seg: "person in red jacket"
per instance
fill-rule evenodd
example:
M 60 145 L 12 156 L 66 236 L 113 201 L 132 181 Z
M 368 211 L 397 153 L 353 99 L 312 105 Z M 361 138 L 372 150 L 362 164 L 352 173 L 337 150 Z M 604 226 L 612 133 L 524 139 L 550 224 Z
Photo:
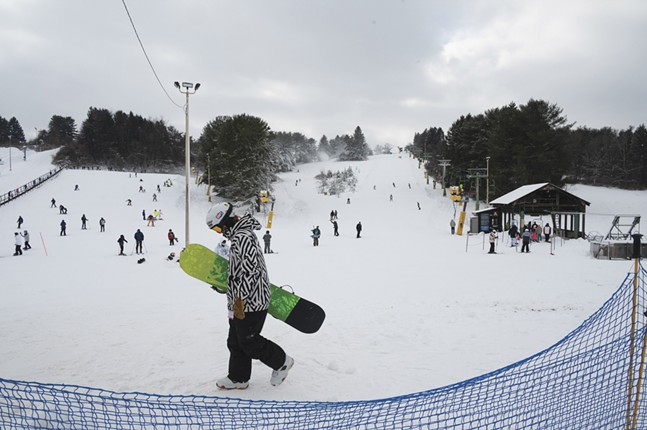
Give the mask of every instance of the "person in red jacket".
M 176 237 L 172 229 L 169 229 L 168 235 L 167 235 L 169 242 L 170 246 L 173 246 L 178 239 Z

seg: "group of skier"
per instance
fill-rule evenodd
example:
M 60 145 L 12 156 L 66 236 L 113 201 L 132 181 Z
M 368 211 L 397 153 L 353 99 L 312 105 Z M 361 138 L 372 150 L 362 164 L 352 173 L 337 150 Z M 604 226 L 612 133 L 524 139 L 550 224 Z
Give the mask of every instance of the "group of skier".
M 330 214 L 330 221 L 333 227 L 333 236 L 339 236 L 338 214 L 337 210 L 332 210 Z M 321 236 L 321 231 L 318 225 L 311 230 L 311 236 L 310 236 L 313 240 L 313 246 L 319 246 L 319 240 Z M 360 220 L 355 226 L 356 234 L 356 238 L 360 238 L 362 230 L 362 224 Z
M 510 238 L 510 247 L 516 247 L 520 240 L 522 244 L 521 253 L 530 253 L 530 242 L 541 242 L 543 236 L 546 242 L 550 242 L 552 230 L 551 226 L 547 223 L 543 227 L 535 222 L 531 224 L 530 222 L 524 226 L 523 231 L 521 231 L 514 221 L 508 232 L 507 232 Z M 496 241 L 498 237 L 496 230 L 497 229 L 491 228 L 488 236 L 490 245 L 489 254 L 494 254 Z M 454 234 L 454 227 L 452 224 L 452 234 Z

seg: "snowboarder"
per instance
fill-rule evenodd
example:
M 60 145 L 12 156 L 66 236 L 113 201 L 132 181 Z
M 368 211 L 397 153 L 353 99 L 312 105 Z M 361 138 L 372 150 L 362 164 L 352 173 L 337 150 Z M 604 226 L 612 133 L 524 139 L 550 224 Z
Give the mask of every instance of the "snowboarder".
M 15 232 L 15 251 L 13 255 L 16 256 L 24 254 L 22 253 L 23 237 L 21 236 L 19 232 Z
M 84 230 L 87 229 L 86 223 L 88 219 L 87 218 L 85 214 L 83 214 L 81 218 L 82 223 L 82 227 L 80 227 Z
M 60 224 L 61 227 L 60 236 L 66 236 L 66 224 L 65 220 L 62 220 Z
M 453 235 L 455 234 L 455 230 L 456 224 L 454 219 L 451 219 L 450 222 L 451 234 Z
M 134 234 L 134 238 L 136 242 L 135 250 L 137 255 L 138 254 L 143 253 L 143 246 L 144 234 L 139 230 L 141 229 L 137 229 L 136 233 Z
M 230 248 L 226 240 L 222 240 L 216 247 L 215 252 L 222 257 L 226 259 L 229 259 L 230 252 Z
M 22 235 L 24 239 L 24 250 L 27 250 L 32 248 L 29 242 L 30 242 L 30 236 L 28 231 L 26 230 L 25 229 Z
M 495 251 L 495 247 L 496 241 L 498 237 L 495 229 L 491 228 L 490 230 L 489 237 L 490 248 L 488 253 L 491 254 L 497 253 Z
M 106 222 L 104 218 L 102 216 L 99 221 L 100 228 L 100 232 L 105 232 L 105 226 Z
M 230 352 L 228 374 L 215 383 L 221 389 L 247 389 L 252 369 L 252 360 L 257 359 L 274 370 L 269 381 L 274 386 L 281 385 L 295 361 L 279 345 L 263 337 L 261 333 L 268 311 L 270 300 L 269 281 L 265 262 L 258 239 L 254 231 L 261 229 L 261 224 L 248 213 L 241 217 L 233 213 L 233 206 L 228 203 L 219 203 L 211 208 L 207 214 L 206 220 L 208 227 L 232 241 L 231 255 L 228 268 L 229 274 L 227 296 L 227 306 L 229 313 L 229 329 L 227 345 Z M 256 267 L 254 271 L 247 270 L 249 266 Z
M 123 234 L 122 234 L 117 241 L 118 245 L 119 243 L 120 250 L 119 255 L 125 255 L 123 251 L 124 251 L 124 243 L 128 243 Z
M 338 224 L 336 220 L 332 220 L 334 236 L 339 236 L 338 229 Z
M 547 222 L 543 229 L 544 237 L 545 235 L 545 240 L 546 242 L 550 242 L 550 236 L 552 232 L 552 230 L 549 224 Z
M 531 238 L 531 234 L 528 228 L 525 228 L 523 234 L 521 235 L 522 239 L 522 247 L 521 252 L 523 253 L 524 252 L 529 253 L 529 246 Z
M 361 237 L 362 225 L 360 220 L 356 226 L 357 236 L 355 237 L 359 238 Z
M 321 233 L 318 225 L 315 228 L 311 230 L 312 234 L 311 236 L 313 239 L 313 246 L 319 246 L 319 240 Z
M 270 246 L 272 236 L 271 235 L 269 230 L 268 229 L 263 237 L 264 245 L 264 253 L 272 253 Z
M 17 228 L 20 229 L 23 222 L 24 222 L 22 216 L 19 216 L 17 220 Z
M 169 242 L 170 246 L 173 246 L 178 239 L 176 237 L 172 229 L 169 229 L 169 231 L 167 235 Z

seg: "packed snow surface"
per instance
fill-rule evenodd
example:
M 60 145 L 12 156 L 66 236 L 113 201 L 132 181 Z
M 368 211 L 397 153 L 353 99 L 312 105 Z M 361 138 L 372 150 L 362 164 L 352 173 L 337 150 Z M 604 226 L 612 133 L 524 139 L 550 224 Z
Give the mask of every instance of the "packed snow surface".
M 77 385 L 120 391 L 238 397 L 247 399 L 336 401 L 383 398 L 445 386 L 501 368 L 548 348 L 574 329 L 607 300 L 632 268 L 632 262 L 592 259 L 586 240 L 558 240 L 551 256 L 549 243 L 534 243 L 529 254 L 519 253 L 501 233 L 495 255 L 487 255 L 488 245 L 483 236 L 450 235 L 449 221 L 460 212 L 440 190 L 427 183 L 417 162 L 404 154 L 374 156 L 363 162 L 328 161 L 297 166 L 298 170 L 280 175 L 280 181 L 274 184 L 275 204 L 272 247 L 277 253 L 266 257 L 271 281 L 278 285 L 290 285 L 296 293 L 324 307 L 327 317 L 319 333 L 306 335 L 269 316 L 262 334 L 280 344 L 296 361 L 286 381 L 279 388 L 269 385 L 271 369 L 255 361 L 250 387 L 246 391 L 220 392 L 214 382 L 228 372 L 226 297 L 183 273 L 177 262 L 166 260 L 170 252 L 178 254 L 185 242 L 185 180 L 179 175 L 83 170 L 66 170 L 26 195 L 0 207 L 0 273 L 0 378 Z M 647 193 L 576 185 L 567 190 L 589 202 L 585 230 L 607 233 L 614 214 L 647 214 Z M 8 148 L 0 148 L 0 194 L 12 190 L 50 171 L 53 151 L 23 154 L 14 147 L 10 171 Z M 203 222 L 209 206 L 204 188 L 191 179 L 190 241 L 214 248 L 221 238 Z M 355 191 L 332 197 L 319 193 L 315 176 L 322 171 L 339 171 L 351 167 L 359 180 Z M 30 231 L 32 249 L 13 257 L 17 217 L 25 219 L 20 231 Z M 133 236 L 138 228 L 145 233 L 145 262 L 138 265 Z M 340 236 L 334 237 L 329 218 L 331 210 L 338 210 Z M 142 216 L 161 209 L 163 219 L 148 227 Z M 323 230 L 319 247 L 313 247 L 310 230 L 317 225 Z M 127 256 L 117 256 L 119 234 L 125 234 Z M 169 247 L 167 230 L 175 231 L 180 243 Z M 69 209 L 65 216 L 50 204 L 52 198 Z M 67 221 L 67 236 L 59 236 L 62 219 Z M 80 228 L 83 213 L 89 219 L 87 231 Z M 99 218 L 106 219 L 106 232 L 99 232 Z M 356 238 L 356 223 L 363 224 L 362 237 Z M 163 187 L 166 179 L 172 179 L 173 187 Z M 467 215 L 476 208 L 470 201 Z

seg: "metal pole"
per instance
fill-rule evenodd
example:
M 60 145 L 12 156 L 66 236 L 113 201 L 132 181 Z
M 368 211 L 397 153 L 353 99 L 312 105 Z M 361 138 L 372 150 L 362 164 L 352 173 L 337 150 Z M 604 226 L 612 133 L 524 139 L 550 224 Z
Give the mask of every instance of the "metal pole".
M 189 191 L 190 159 L 190 148 L 189 125 L 189 92 L 187 89 L 186 94 L 185 119 L 186 124 L 185 141 L 185 247 L 189 245 L 189 206 L 190 198 Z
M 478 211 L 479 209 L 479 194 L 480 180 L 480 176 L 478 172 L 476 174 L 476 197 L 475 210 Z
M 210 155 L 208 152 L 207 156 L 208 160 L 207 170 L 208 176 L 208 185 L 207 189 L 208 201 L 211 202 L 211 194 L 210 190 L 211 186 L 210 171 Z
M 490 156 L 486 157 L 486 205 L 490 206 L 489 205 L 489 164 Z

